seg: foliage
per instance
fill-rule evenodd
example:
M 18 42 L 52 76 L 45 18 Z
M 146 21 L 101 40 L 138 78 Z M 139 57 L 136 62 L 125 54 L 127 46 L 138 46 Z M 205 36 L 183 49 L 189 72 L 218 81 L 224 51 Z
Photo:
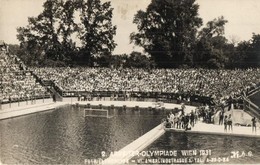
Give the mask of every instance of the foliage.
M 110 55 L 116 45 L 114 42 L 113 37 L 115 35 L 116 27 L 112 25 L 111 21 L 113 8 L 112 10 L 110 2 L 101 3 L 101 0 L 78 0 L 74 1 L 66 0 L 62 1 L 58 0 L 48 0 L 43 4 L 44 10 L 36 17 L 32 17 L 28 18 L 28 25 L 25 27 L 20 27 L 17 29 L 18 33 L 17 37 L 20 42 L 21 49 L 24 49 L 24 54 L 30 55 L 33 60 L 31 65 L 48 60 L 66 63 L 74 63 L 71 61 L 80 61 L 86 64 L 90 64 L 92 58 L 103 55 L 103 56 Z M 82 44 L 80 48 L 76 48 L 76 41 L 79 40 Z M 81 18 L 79 22 L 75 22 L 77 17 Z M 73 35 L 79 38 L 73 38 Z
M 90 0 L 86 1 L 82 1 L 80 5 L 80 9 L 81 13 L 80 12 L 81 26 L 79 36 L 83 45 L 82 50 L 83 59 L 89 58 L 90 57 L 109 56 L 114 49 L 116 45 L 113 39 L 113 37 L 116 33 L 116 26 L 112 26 L 112 14 L 113 8 L 111 8 L 111 6 L 110 2 L 106 2 L 102 4 L 101 4 L 100 0 Z
M 99 0 L 46 0 L 43 5 L 43 10 L 37 17 L 28 17 L 28 26 L 16 28 L 18 33 L 17 37 L 20 42 L 20 48 L 16 45 L 9 45 L 9 50 L 16 54 L 28 65 L 46 66 L 86 65 L 90 66 L 151 68 L 156 67 L 162 68 L 189 67 L 224 68 L 237 68 L 260 67 L 260 34 L 253 34 L 249 41 L 243 41 L 238 43 L 233 36 L 230 43 L 224 35 L 226 25 L 228 21 L 222 16 L 207 22 L 205 26 L 200 29 L 202 25 L 202 20 L 198 15 L 199 5 L 193 0 L 152 0 L 145 11 L 140 10 L 134 15 L 133 23 L 137 25 L 138 32 L 131 33 L 130 37 L 130 41 L 136 45 L 143 47 L 145 51 L 145 55 L 139 52 L 133 52 L 129 54 L 117 55 L 111 55 L 116 46 L 116 44 L 113 38 L 116 33 L 116 26 L 112 26 L 113 9 L 110 2 L 103 3 Z
M 192 47 L 193 49 L 197 30 L 202 24 L 202 19 L 198 17 L 198 12 L 199 6 L 195 4 L 195 0 L 152 0 L 148 7 L 145 11 L 138 11 L 134 18 L 133 23 L 137 24 L 138 33 L 132 33 L 130 37 L 131 41 L 132 42 L 144 48 L 145 51 L 151 55 L 152 59 L 154 59 L 158 67 L 175 67 L 186 63 L 190 64 L 192 61 Z
M 155 63 L 151 60 L 152 59 L 143 54 L 142 53 L 133 51 L 128 58 L 125 63 L 125 67 L 131 68 L 129 67 L 140 68 L 153 68 L 155 65 Z
M 225 20 L 223 16 L 208 22 L 204 28 L 200 31 L 198 32 L 197 43 L 193 59 L 194 63 L 195 66 L 199 66 L 215 68 L 223 68 L 227 60 L 226 58 L 225 49 L 227 45 L 227 39 L 223 36 L 224 34 L 224 26 L 227 22 L 227 20 Z
M 246 66 L 249 67 L 260 67 L 260 34 L 257 34 L 253 33 L 249 50 L 246 53 L 248 54 L 245 59 Z
M 103 56 L 100 57 L 95 61 L 98 66 L 108 67 L 115 68 L 145 68 L 147 69 L 156 67 L 154 62 L 151 58 L 146 55 L 142 54 L 143 53 L 133 51 L 133 52 L 128 55 L 127 54 L 123 54 L 117 55 L 107 56 L 103 57 Z

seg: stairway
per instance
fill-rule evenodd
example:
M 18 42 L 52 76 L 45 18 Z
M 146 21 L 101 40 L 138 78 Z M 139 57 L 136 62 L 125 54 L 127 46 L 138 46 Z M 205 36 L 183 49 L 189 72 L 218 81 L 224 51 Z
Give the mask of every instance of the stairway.
M 260 107 L 260 89 L 257 90 L 259 91 L 257 91 L 253 94 L 250 96 L 249 97 L 250 101 L 252 102 L 259 107 Z
M 54 98 L 55 96 L 56 101 L 62 101 L 63 99 L 63 98 L 60 93 L 56 90 L 55 89 L 54 87 L 50 87 L 49 90 L 52 94 L 53 96 Z
M 248 113 L 253 116 L 255 116 L 259 121 L 260 119 L 260 108 L 252 102 L 248 98 L 244 98 L 244 111 Z M 260 100 L 260 98 L 257 99 Z
M 37 75 L 32 72 L 31 71 L 32 75 L 36 78 L 36 82 L 37 81 L 49 91 L 53 97 L 54 98 L 55 96 L 56 101 L 61 101 L 63 100 L 62 93 L 62 92 L 55 84 L 52 80 L 43 80 L 37 76 Z

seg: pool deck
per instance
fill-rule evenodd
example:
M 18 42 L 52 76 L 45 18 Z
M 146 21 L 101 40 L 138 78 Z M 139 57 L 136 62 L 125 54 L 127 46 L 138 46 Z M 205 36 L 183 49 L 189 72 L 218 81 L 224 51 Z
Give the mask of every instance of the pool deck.
M 134 107 L 138 106 L 141 108 L 147 108 L 151 107 L 152 108 L 156 108 L 159 110 L 163 108 L 164 108 L 167 110 L 172 110 L 175 108 L 181 109 L 181 105 L 179 104 L 167 103 L 163 103 L 160 107 L 156 106 L 156 102 L 151 102 L 133 101 L 77 101 L 73 103 L 78 105 L 85 106 L 88 104 L 92 105 L 97 106 L 101 104 L 103 105 L 101 106 L 107 107 L 112 105 L 115 107 L 121 107 L 125 106 L 130 108 L 134 108 Z M 194 106 L 185 105 L 185 112 L 189 113 L 191 110 L 195 110 L 196 107 Z
M 150 107 L 154 108 L 156 103 L 154 102 L 149 102 L 129 101 L 76 101 L 66 100 L 68 101 L 59 102 L 39 103 L 31 105 L 25 105 L 18 107 L 16 107 L 5 109 L 0 110 L 0 120 L 16 117 L 43 111 L 51 110 L 64 105 L 73 104 L 73 105 L 77 104 L 83 106 L 87 105 L 88 104 L 95 106 L 102 104 L 102 106 L 107 107 L 113 105 L 116 107 L 123 107 L 124 105 L 127 107 L 133 107 L 138 106 L 141 108 L 146 108 Z M 157 109 L 161 109 L 163 106 L 166 110 L 167 109 L 181 108 L 181 105 L 177 104 L 168 104 L 166 103 Z M 189 111 L 193 109 L 195 109 L 195 107 L 191 106 L 186 106 L 187 111 Z
M 43 103 L 39 104 L 29 105 L 18 107 L 11 108 L 2 110 L 0 110 L 0 120 L 12 118 L 26 115 L 39 112 L 45 111 L 52 110 L 56 108 L 68 104 L 64 102 L 55 102 L 57 103 L 52 102 L 50 103 Z
M 258 127 L 256 132 L 252 132 L 252 127 L 236 126 L 233 125 L 233 130 L 228 130 L 228 126 L 226 133 L 224 130 L 224 125 L 207 124 L 207 123 L 198 122 L 191 130 L 185 131 L 181 129 L 167 128 L 165 128 L 166 131 L 173 132 L 177 132 L 201 134 L 205 134 L 210 135 L 208 134 L 217 135 L 231 136 L 248 137 L 255 137 L 260 138 L 260 131 L 259 127 Z
M 39 103 L 31 105 L 25 105 L 18 107 L 14 107 L 0 110 L 0 120 L 17 117 L 21 116 L 38 112 L 40 112 L 54 109 L 61 106 L 71 104 L 75 105 L 76 104 L 83 106 L 85 106 L 89 104 L 95 106 L 99 106 L 101 103 L 103 107 L 107 107 L 113 105 L 116 107 L 122 107 L 125 105 L 126 107 L 130 107 L 132 108 L 138 106 L 141 108 L 147 108 L 149 107 L 154 108 L 156 103 L 154 102 L 150 102 L 130 101 L 102 101 L 104 100 L 98 101 L 76 101 L 66 100 L 68 101 L 59 102 Z M 156 107 L 159 109 L 163 108 L 168 109 L 181 108 L 181 104 L 169 104 L 165 103 L 160 107 Z M 187 113 L 188 112 L 192 110 L 196 108 L 192 106 L 186 106 Z
M 147 147 L 151 144 L 157 139 L 162 136 L 165 132 L 161 124 L 160 124 L 145 134 L 126 146 L 120 150 L 119 151 L 115 151 L 115 153 L 110 155 L 109 157 L 102 162 L 102 164 L 107 165 L 126 164 L 128 164 L 128 161 L 140 151 L 144 150 Z
M 233 126 L 233 131 L 230 131 L 224 132 L 224 126 L 222 125 L 218 125 L 208 124 L 200 122 L 199 122 L 191 129 L 193 130 L 185 131 L 181 129 L 174 129 L 170 128 L 164 129 L 161 124 L 156 127 L 147 133 L 137 139 L 120 150 L 116 152 L 102 162 L 102 164 L 107 165 L 123 164 L 127 164 L 130 163 L 132 157 L 136 156 L 138 152 L 142 151 L 143 150 L 157 139 L 162 136 L 165 132 L 165 131 L 169 132 L 190 133 L 198 134 L 215 135 L 231 136 L 246 137 L 260 138 L 260 132 L 259 127 L 257 131 L 258 132 L 252 132 L 252 128 L 251 127 L 247 127 Z

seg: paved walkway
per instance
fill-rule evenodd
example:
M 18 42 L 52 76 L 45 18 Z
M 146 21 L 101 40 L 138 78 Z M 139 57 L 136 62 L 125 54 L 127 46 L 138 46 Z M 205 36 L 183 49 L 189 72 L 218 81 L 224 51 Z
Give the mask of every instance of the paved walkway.
M 224 129 L 224 125 L 218 125 L 210 124 L 199 122 L 190 130 L 186 131 L 188 133 L 208 134 L 222 135 L 229 136 L 234 136 L 251 137 L 259 137 L 260 139 L 260 130 L 258 127 L 256 132 L 252 132 L 252 127 L 236 126 L 233 125 L 233 130 L 227 130 L 225 133 Z M 166 129 L 166 131 L 179 131 L 184 132 L 183 130 L 173 129 Z
M 43 111 L 50 110 L 63 105 L 72 104 L 86 105 L 88 104 L 93 105 L 97 105 L 101 104 L 104 106 L 109 106 L 113 105 L 116 107 L 120 107 L 124 106 L 131 107 L 139 106 L 141 108 L 146 108 L 150 107 L 153 108 L 157 106 L 158 109 L 164 108 L 167 109 L 181 108 L 181 104 L 171 104 L 165 103 L 159 106 L 158 106 L 156 102 L 150 102 L 130 101 L 81 101 L 77 101 L 67 100 L 67 101 L 52 103 L 54 102 L 43 103 L 39 103 L 31 105 L 24 105 L 17 107 L 12 107 L 7 109 L 1 110 L 0 111 L 0 120 L 15 117 L 24 115 Z M 191 106 L 186 106 L 187 112 L 188 112 L 195 109 L 195 107 Z
M 55 109 L 55 108 L 66 104 L 68 103 L 62 102 L 55 102 L 57 103 L 51 102 L 53 103 L 43 103 L 31 105 L 29 105 L 18 107 L 10 108 L 5 110 L 1 110 L 0 113 L 0 120 L 5 119 L 11 118 L 14 117 L 21 116 L 33 113 L 45 111 Z
M 259 127 L 257 131 L 257 132 L 252 133 L 252 127 L 233 126 L 233 131 L 230 131 L 224 132 L 224 126 L 222 125 L 218 125 L 203 123 L 199 121 L 192 129 L 193 130 L 186 131 L 178 129 L 163 129 L 161 124 L 156 127 L 147 133 L 137 139 L 120 150 L 116 152 L 105 160 L 102 163 L 106 165 L 122 164 L 129 163 L 130 159 L 136 155 L 139 152 L 143 150 L 157 139 L 162 136 L 165 132 L 165 130 L 168 131 L 192 133 L 203 134 L 212 134 L 216 135 L 233 136 L 255 137 L 260 138 L 260 132 Z
M 151 102 L 133 101 L 77 101 L 72 103 L 75 103 L 73 104 L 86 105 L 88 104 L 98 106 L 100 104 L 102 104 L 104 106 L 109 106 L 114 105 L 116 107 L 123 107 L 125 104 L 125 106 L 133 108 L 133 107 L 138 106 L 141 108 L 149 108 L 147 107 L 155 108 L 155 107 L 159 109 L 164 108 L 169 110 L 172 109 L 176 108 L 181 109 L 181 105 L 179 104 L 168 103 L 164 103 L 160 106 L 158 106 L 158 102 Z M 185 105 L 187 114 L 188 113 L 192 110 L 195 110 L 196 107 L 192 106 Z
M 148 132 L 131 143 L 126 146 L 120 150 L 116 152 L 102 162 L 102 164 L 107 165 L 125 164 L 126 162 L 128 165 L 128 161 L 140 151 L 144 150 L 145 148 L 151 144 L 157 139 L 162 136 L 165 132 L 165 130 L 163 129 L 161 124 L 159 125 Z

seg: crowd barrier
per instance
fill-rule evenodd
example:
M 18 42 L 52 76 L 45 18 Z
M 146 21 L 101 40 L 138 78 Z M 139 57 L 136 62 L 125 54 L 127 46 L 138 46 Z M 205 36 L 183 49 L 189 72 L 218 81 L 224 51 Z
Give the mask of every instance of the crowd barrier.
M 213 98 L 210 97 L 186 94 L 171 93 L 153 92 L 147 92 L 125 91 L 116 91 L 118 92 L 110 91 L 95 91 L 91 92 L 81 91 L 61 91 L 61 90 L 57 93 L 61 93 L 62 98 L 63 96 L 63 101 L 69 102 L 82 101 L 90 101 L 94 100 L 99 101 L 99 100 L 110 101 L 115 101 L 113 100 L 122 101 L 142 101 L 159 102 L 172 103 L 179 104 L 183 102 L 189 105 L 193 105 L 195 106 L 203 104 L 203 105 L 207 104 L 208 105 L 215 105 Z M 46 100 L 50 100 L 54 99 L 49 97 L 51 96 L 46 96 L 44 97 L 40 97 L 28 100 L 16 100 L 12 101 L 2 102 L 2 110 L 4 106 L 5 108 L 10 107 L 19 106 L 37 103 L 39 102 L 43 102 Z M 234 99 L 231 103 L 235 105 L 236 107 L 240 107 L 241 103 L 243 106 L 243 101 L 239 100 L 237 101 Z
M 49 103 L 53 102 L 53 99 L 49 97 L 36 97 L 38 98 L 30 99 L 23 100 L 11 101 L 7 101 L 0 103 L 0 110 L 12 108 L 25 106 L 27 105 L 31 105 L 43 103 Z
M 213 105 L 213 99 L 210 97 L 200 96 L 196 95 L 182 94 L 171 93 L 151 92 L 145 92 L 125 91 L 120 91 L 116 92 L 110 91 L 95 91 L 91 92 L 81 91 L 64 91 L 63 90 L 62 95 L 64 98 L 69 97 L 77 97 L 78 101 L 83 100 L 93 100 L 94 98 L 97 100 L 101 100 L 105 98 L 111 100 L 127 101 L 125 100 L 134 101 L 144 101 L 148 100 L 153 101 L 160 101 L 170 103 L 190 102 L 191 103 L 200 103 L 204 104 Z
M 260 83 L 254 88 L 250 89 L 246 95 L 248 96 L 246 97 L 249 97 L 257 92 L 259 92 L 260 90 Z

